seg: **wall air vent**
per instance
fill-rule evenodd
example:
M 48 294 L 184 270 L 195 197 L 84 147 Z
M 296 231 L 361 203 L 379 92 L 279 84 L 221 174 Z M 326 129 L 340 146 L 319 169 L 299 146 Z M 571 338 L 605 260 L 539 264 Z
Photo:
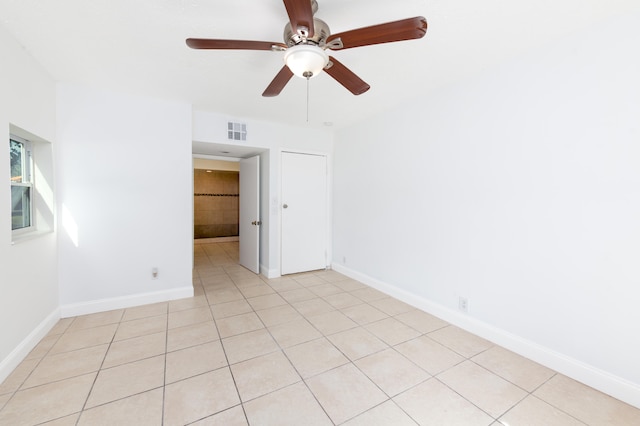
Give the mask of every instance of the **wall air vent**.
M 238 141 L 247 141 L 247 127 L 245 123 L 228 122 L 228 139 Z

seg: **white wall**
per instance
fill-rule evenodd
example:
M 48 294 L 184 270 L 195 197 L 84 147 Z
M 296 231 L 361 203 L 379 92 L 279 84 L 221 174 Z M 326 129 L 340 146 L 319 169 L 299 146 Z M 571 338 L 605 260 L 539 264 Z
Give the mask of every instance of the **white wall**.
M 640 407 L 640 308 L 640 267 L 640 97 L 639 14 L 635 14 L 599 25 L 456 86 L 434 93 L 400 109 L 337 133 L 334 166 L 334 260 L 336 268 L 367 279 L 443 316 Z M 466 317 L 457 312 L 458 296 L 469 298 L 470 313 Z
M 58 299 L 56 233 L 52 231 L 44 235 L 12 245 L 11 230 L 9 151 L 6 144 L 0 151 L 0 175 L 4 181 L 0 188 L 0 383 L 58 319 Z M 10 123 L 51 142 L 55 141 L 55 85 L 52 79 L 1 26 L 0 28 L 0 56 L 2 60 L 0 71 L 0 131 L 3 143 L 8 144 Z M 49 182 L 54 189 L 53 182 Z
M 327 154 L 330 160 L 333 147 L 333 133 L 328 129 L 316 129 L 305 127 L 288 126 L 277 124 L 243 119 L 239 121 L 247 124 L 247 142 L 234 142 L 227 140 L 227 121 L 233 121 L 237 123 L 238 119 L 210 112 L 194 111 L 193 122 L 193 140 L 199 142 L 220 143 L 248 147 L 264 148 L 264 152 L 260 154 L 261 180 L 261 205 L 262 217 L 260 253 L 261 272 L 268 277 L 280 276 L 280 153 L 284 150 Z
M 60 295 L 63 316 L 188 296 L 192 293 L 192 209 L 191 105 L 100 91 L 84 87 L 61 84 L 58 89 L 57 116 L 59 151 L 58 174 L 59 203 L 61 222 L 59 233 L 60 265 L 59 269 Z M 154 280 L 151 272 L 153 267 L 158 267 L 159 277 Z

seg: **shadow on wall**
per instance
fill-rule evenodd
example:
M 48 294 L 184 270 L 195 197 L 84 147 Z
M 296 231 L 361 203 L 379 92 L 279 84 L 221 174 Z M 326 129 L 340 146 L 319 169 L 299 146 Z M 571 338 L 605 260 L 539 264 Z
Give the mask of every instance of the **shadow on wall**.
M 239 236 L 239 171 L 226 171 L 194 169 L 194 239 L 236 236 Z

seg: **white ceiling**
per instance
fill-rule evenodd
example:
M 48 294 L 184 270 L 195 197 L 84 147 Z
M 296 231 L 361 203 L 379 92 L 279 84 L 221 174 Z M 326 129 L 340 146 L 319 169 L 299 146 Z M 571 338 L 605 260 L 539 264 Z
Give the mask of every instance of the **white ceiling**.
M 213 111 L 234 117 L 259 119 L 300 125 L 321 126 L 328 122 L 340 127 L 413 98 L 425 98 L 433 90 L 475 73 L 484 71 L 512 57 L 598 23 L 612 15 L 638 8 L 639 0 L 318 0 L 319 10 L 316 16 L 328 23 L 333 33 L 419 15 L 426 16 L 429 27 L 424 39 L 337 51 L 333 55 L 371 85 L 371 91 L 356 97 L 324 73 L 310 81 L 309 123 L 307 123 L 306 80 L 293 78 L 277 98 L 263 98 L 261 94 L 282 66 L 282 53 L 259 51 L 227 51 L 193 50 L 186 47 L 184 40 L 189 37 L 258 40 L 281 42 L 287 15 L 281 0 L 0 0 L 0 22 L 48 71 L 56 80 L 94 85 L 125 92 L 188 102 L 196 109 Z

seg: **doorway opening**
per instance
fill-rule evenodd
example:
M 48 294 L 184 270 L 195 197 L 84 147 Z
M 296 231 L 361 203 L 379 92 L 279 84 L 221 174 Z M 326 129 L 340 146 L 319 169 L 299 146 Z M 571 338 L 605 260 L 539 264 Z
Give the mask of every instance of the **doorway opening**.
M 239 163 L 234 161 L 194 158 L 194 170 L 193 181 L 194 195 L 193 204 L 194 208 L 193 233 L 196 243 L 220 241 L 238 241 L 239 233 Z
M 193 210 L 192 235 L 194 243 L 194 264 L 203 255 L 198 245 L 210 243 L 235 242 L 235 246 L 230 244 L 231 250 L 239 249 L 239 256 L 231 256 L 236 266 L 248 269 L 251 273 L 258 274 L 262 271 L 260 266 L 262 223 L 260 212 L 260 196 L 262 185 L 260 178 L 260 158 L 268 151 L 263 149 L 224 145 L 209 143 L 193 142 Z M 210 183 L 197 181 L 200 176 L 207 179 L 207 175 L 211 176 Z M 249 224 L 249 230 L 243 224 L 243 220 Z M 225 156 L 214 155 L 219 152 Z M 215 250 L 210 246 L 208 251 Z

